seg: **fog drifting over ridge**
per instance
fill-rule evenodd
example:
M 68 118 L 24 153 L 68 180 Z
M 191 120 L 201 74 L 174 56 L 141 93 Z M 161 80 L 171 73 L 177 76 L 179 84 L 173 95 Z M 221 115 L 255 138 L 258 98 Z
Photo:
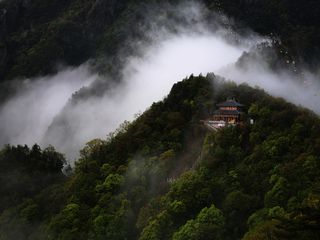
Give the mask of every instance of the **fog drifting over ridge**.
M 320 97 L 320 80 L 319 73 L 312 73 L 306 70 L 303 71 L 298 75 L 288 71 L 284 70 L 277 72 L 272 71 L 262 59 L 255 61 L 250 61 L 245 64 L 250 65 L 250 68 L 243 68 L 233 65 L 221 69 L 216 73 L 239 84 L 242 83 L 246 83 L 253 87 L 258 87 L 263 89 L 270 94 L 276 97 L 281 97 L 296 105 L 308 108 L 318 114 L 320 114 L 320 107 L 319 103 Z
M 114 87 L 111 92 L 109 92 L 102 97 L 94 97 L 84 100 L 78 100 L 76 104 L 72 104 L 66 108 L 59 118 L 50 128 L 42 142 L 56 146 L 58 150 L 68 154 L 69 159 L 73 159 L 77 157 L 76 152 L 88 141 L 94 138 L 104 138 L 110 132 L 115 130 L 120 124 L 126 120 L 132 120 L 136 113 L 145 111 L 151 104 L 164 98 L 169 92 L 173 84 L 192 74 L 203 74 L 217 70 L 237 60 L 241 55 L 245 47 L 235 47 L 225 42 L 220 38 L 209 33 L 205 33 L 200 35 L 183 35 L 175 36 L 156 45 L 149 46 L 141 57 L 130 57 L 123 71 L 123 83 Z M 66 121 L 71 123 L 66 131 L 65 125 Z M 67 130 L 69 132 L 68 136 L 63 136 Z
M 93 96 L 71 103 L 72 94 L 81 88 L 97 80 L 108 81 L 108 76 L 99 76 L 90 72 L 88 65 L 83 65 L 78 68 L 66 69 L 54 76 L 37 79 L 29 83 L 24 83 L 18 94 L 13 97 L 0 108 L 0 144 L 29 144 L 38 143 L 44 147 L 50 144 L 54 145 L 58 150 L 66 154 L 67 158 L 71 161 L 77 158 L 79 149 L 83 147 L 86 142 L 94 138 L 104 138 L 109 132 L 114 131 L 124 120 L 132 120 L 135 114 L 143 111 L 156 101 L 160 100 L 168 94 L 173 84 L 192 74 L 196 75 L 214 72 L 238 83 L 245 82 L 253 86 L 260 86 L 273 95 L 282 97 L 294 103 L 302 105 L 320 113 L 320 108 L 317 104 L 319 87 L 316 75 L 308 74 L 307 79 L 309 85 L 301 85 L 291 80 L 293 77 L 288 72 L 274 73 L 267 66 L 263 58 L 258 61 L 247 62 L 247 68 L 238 68 L 235 64 L 244 51 L 248 51 L 252 47 L 262 41 L 259 37 L 241 37 L 237 44 L 233 44 L 224 37 L 231 31 L 222 27 L 218 29 L 212 29 L 206 24 L 201 22 L 203 9 L 197 5 L 188 5 L 181 7 L 181 13 L 186 19 L 187 25 L 176 26 L 180 30 L 173 33 L 163 30 L 154 32 L 150 31 L 146 33 L 155 41 L 142 48 L 139 56 L 132 56 L 126 57 L 126 65 L 122 71 L 123 82 L 101 96 Z M 196 22 L 196 27 L 190 27 L 191 22 Z
M 88 70 L 86 64 L 80 67 L 75 69 L 68 68 L 51 77 L 45 77 L 32 80 L 25 80 L 19 84 L 19 90 L 17 94 L 7 101 L 4 105 L 0 106 L 0 130 L 1 134 L 0 139 L 0 144 L 29 144 L 40 143 L 53 118 L 59 113 L 75 91 L 84 86 L 88 86 L 95 78 Z

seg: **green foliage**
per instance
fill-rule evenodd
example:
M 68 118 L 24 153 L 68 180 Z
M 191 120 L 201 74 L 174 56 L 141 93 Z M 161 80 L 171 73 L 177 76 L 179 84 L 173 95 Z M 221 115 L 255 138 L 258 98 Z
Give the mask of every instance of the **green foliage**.
M 117 191 L 121 186 L 124 182 L 124 177 L 118 174 L 109 174 L 106 178 L 104 182 L 101 185 L 97 185 L 96 187 L 96 191 L 100 193 L 103 192 L 109 192 L 113 193 Z
M 59 182 L 63 179 L 62 168 L 65 161 L 63 155 L 55 151 L 55 149 L 51 146 L 43 150 L 42 151 L 38 145 L 34 145 L 30 150 L 28 146 L 9 146 L 9 145 L 0 150 L 0 193 L 2 197 L 0 201 L 0 212 L 6 208 L 13 206 L 22 202 L 23 198 L 27 198 L 39 193 L 42 190 L 52 184 Z
M 0 40 L 0 47 L 4 49 L 5 57 L 0 69 L 1 78 L 8 80 L 18 77 L 30 77 L 55 72 L 57 64 L 62 62 L 71 65 L 77 65 L 93 58 L 103 57 L 96 62 L 103 62 L 103 71 L 117 72 L 122 60 L 117 60 L 115 56 L 123 51 L 123 46 L 127 46 L 124 52 L 129 53 L 136 53 L 136 47 L 132 44 L 135 40 L 149 42 L 142 32 L 149 26 L 145 16 L 145 12 L 152 12 L 154 8 L 172 19 L 179 18 L 167 5 L 172 4 L 171 8 L 184 1 L 145 1 L 126 0 L 109 2 L 88 0 L 59 0 L 47 1 L 33 0 L 22 4 L 17 0 L 9 0 L 0 2 L 0 9 L 5 11 L 1 27 L 4 35 Z M 318 15 L 319 3 L 315 1 L 302 2 L 297 0 L 288 2 L 284 0 L 260 1 L 255 2 L 238 0 L 234 1 L 226 0 L 204 0 L 205 5 L 211 10 L 205 14 L 224 13 L 237 20 L 242 29 L 244 23 L 259 33 L 279 41 L 275 46 L 278 50 L 278 55 L 285 66 L 287 60 L 298 62 L 302 59 L 314 67 L 318 61 L 319 49 L 317 46 L 320 36 L 317 30 L 319 26 Z M 143 28 L 132 27 L 132 23 Z M 273 61 L 270 65 L 277 65 Z M 175 28 L 168 25 L 169 29 Z M 106 56 L 111 57 L 107 61 Z M 193 105 L 192 101 L 187 103 Z
M 287 233 L 279 227 L 280 223 L 278 220 L 272 220 L 264 222 L 263 223 L 259 225 L 253 230 L 245 234 L 243 240 L 258 240 L 277 239 L 290 239 Z
M 177 231 L 173 236 L 172 240 L 186 240 L 191 239 L 189 240 L 195 239 L 193 240 L 215 239 L 219 240 L 219 239 L 223 240 L 225 220 L 223 216 L 222 212 L 213 205 L 208 208 L 203 208 L 194 220 L 190 220 Z
M 169 228 L 171 228 L 172 222 L 171 216 L 166 212 L 168 211 L 164 211 L 160 213 L 159 213 L 155 219 L 149 222 L 148 226 L 144 228 L 139 239 L 140 240 L 153 240 L 168 239 L 169 237 L 166 230 Z
M 47 181 L 44 177 L 43 183 L 51 186 L 26 194 L 20 186 L 10 193 L 6 180 L 0 183 L 12 199 L 21 199 L 4 207 L 0 220 L 1 239 L 158 239 L 300 239 L 318 239 L 320 222 L 320 170 L 318 153 L 320 149 L 319 133 L 320 119 L 309 111 L 295 107 L 281 99 L 272 98 L 260 90 L 223 81 L 211 74 L 206 77 L 192 76 L 174 85 L 170 94 L 163 101 L 153 104 L 146 112 L 130 123 L 126 122 L 105 140 L 94 139 L 84 147 L 74 169 L 74 174 L 64 182 Z M 59 174 L 63 157 L 51 148 L 41 150 L 37 145 L 30 149 L 26 147 L 5 147 L 0 153 L 1 171 L 5 169 L 23 170 L 38 178 L 40 172 Z M 256 122 L 252 125 L 245 121 L 241 125 L 226 127 L 214 132 L 207 131 L 200 121 L 207 118 L 212 110 L 207 108 L 225 99 L 228 95 L 237 96 L 239 101 L 244 104 Z M 23 186 L 29 186 L 29 190 L 38 185 L 24 177 Z M 18 234 L 11 234 L 13 227 Z M 3 198 L 4 205 L 9 202 Z
M 70 239 L 82 239 L 79 234 L 80 227 L 81 223 L 80 211 L 80 207 L 79 205 L 74 203 L 69 203 L 71 204 L 66 205 L 64 209 L 56 216 L 52 219 L 49 227 L 52 229 L 55 234 L 51 235 L 49 239 L 61 239 L 65 240 Z
M 297 0 L 292 1 L 278 0 L 263 1 L 223 0 L 205 0 L 208 6 L 213 10 L 221 11 L 234 18 L 239 22 L 243 23 L 259 33 L 276 39 L 280 37 L 281 43 L 279 46 L 279 54 L 283 59 L 285 61 L 293 56 L 295 57 L 302 58 L 312 65 L 316 66 L 320 48 L 314 47 L 314 43 L 319 41 L 319 34 L 316 32 L 319 27 L 319 16 L 318 18 L 319 6 L 317 1 L 308 1 L 307 3 Z
M 270 184 L 274 184 L 271 190 L 266 193 L 265 198 L 265 206 L 270 208 L 276 206 L 285 206 L 288 200 L 288 198 L 290 187 L 288 182 L 285 178 L 276 176 L 277 175 L 272 175 L 270 179 Z
M 247 226 L 243 219 L 248 219 L 253 210 L 258 206 L 258 200 L 256 196 L 252 195 L 245 194 L 238 190 L 229 193 L 223 202 L 223 207 L 222 209 L 227 220 L 227 228 L 231 227 L 231 229 L 227 229 L 230 235 L 236 237 L 242 234 L 247 228 Z
M 38 145 L 34 145 L 31 149 L 26 146 L 9 146 L 9 145 L 0 150 L 0 192 L 1 196 L 0 205 L 0 239 L 27 239 L 30 235 L 37 236 L 31 239 L 37 239 L 45 236 L 45 226 L 43 223 L 48 217 L 58 213 L 64 202 L 65 196 L 61 186 L 66 179 L 61 172 L 65 160 L 62 154 L 56 152 L 52 146 L 42 150 Z

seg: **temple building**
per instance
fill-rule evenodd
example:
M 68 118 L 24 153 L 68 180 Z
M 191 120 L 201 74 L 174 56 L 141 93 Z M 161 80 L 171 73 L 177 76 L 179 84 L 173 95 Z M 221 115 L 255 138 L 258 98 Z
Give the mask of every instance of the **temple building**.
M 241 108 L 245 107 L 234 99 L 228 99 L 227 101 L 217 104 L 217 107 L 219 107 L 219 109 L 215 111 L 212 117 L 212 121 L 222 122 L 222 120 L 226 124 L 236 124 L 242 121 L 243 112 Z
M 245 106 L 244 105 L 238 102 L 233 98 L 231 98 L 226 101 L 218 104 L 217 103 L 218 110 L 214 111 L 213 115 L 208 119 L 202 121 L 207 128 L 214 131 L 218 130 L 220 128 L 230 125 L 236 125 L 244 121 L 244 113 L 241 109 Z

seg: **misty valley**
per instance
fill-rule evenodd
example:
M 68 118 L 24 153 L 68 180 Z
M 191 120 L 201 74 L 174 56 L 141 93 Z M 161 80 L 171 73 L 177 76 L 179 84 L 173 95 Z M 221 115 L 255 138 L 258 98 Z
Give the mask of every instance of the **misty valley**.
M 219 0 L 138 1 L 134 0 L 0 0 L 0 240 L 7 240 L 83 240 L 118 239 L 161 240 L 217 240 L 320 239 L 320 79 L 319 75 L 320 5 L 317 1 L 299 1 L 271 0 L 267 1 Z

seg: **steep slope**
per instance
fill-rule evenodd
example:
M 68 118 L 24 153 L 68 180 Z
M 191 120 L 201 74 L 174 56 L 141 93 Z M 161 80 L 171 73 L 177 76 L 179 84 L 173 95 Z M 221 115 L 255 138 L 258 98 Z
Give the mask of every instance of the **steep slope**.
M 53 147 L 49 147 L 43 150 L 42 151 L 38 145 L 34 145 L 30 150 L 27 146 L 6 146 L 0 153 L 0 165 L 1 179 L 0 190 L 1 194 L 0 211 L 21 202 L 25 198 L 31 197 L 53 183 L 57 182 L 65 178 L 61 172 L 65 160 L 63 156 L 55 151 Z
M 320 22 L 320 14 L 319 2 L 315 0 L 305 2 L 298 0 L 291 1 L 281 0 L 280 1 L 276 0 L 235 0 L 204 0 L 210 8 L 215 10 L 217 9 L 243 23 L 262 35 L 271 37 L 280 40 L 283 50 L 284 55 L 288 54 L 295 58 L 296 61 L 306 61 L 311 66 L 316 67 L 319 61 L 320 50 L 317 43 L 319 42 L 320 38 L 318 31 Z
M 37 1 L 9 0 L 0 3 L 1 20 L 0 37 L 2 58 L 1 58 L 1 77 L 9 79 L 21 76 L 28 77 L 43 74 L 47 74 L 55 70 L 58 63 L 65 63 L 69 65 L 78 65 L 94 55 L 96 45 L 101 38 L 104 30 L 110 28 L 116 17 L 121 10 L 124 1 L 111 1 L 107 2 L 99 1 L 81 1 L 75 0 L 53 1 Z
M 139 31 L 139 26 L 144 25 L 149 21 L 148 12 L 152 11 L 159 12 L 170 9 L 177 4 L 191 1 L 136 1 L 132 0 L 110 1 L 92 0 L 86 1 L 80 0 L 46 1 L 34 0 L 30 1 L 22 0 L 5 0 L 0 2 L 0 78 L 9 80 L 18 77 L 28 77 L 55 72 L 58 64 L 77 65 L 86 61 L 91 58 L 106 56 L 114 61 L 116 56 L 129 38 L 140 40 L 144 38 Z M 315 67 L 319 59 L 319 49 L 317 45 L 320 37 L 317 30 L 319 26 L 319 3 L 315 1 L 302 2 L 298 1 L 254 1 L 204 0 L 205 5 L 213 12 L 225 13 L 230 17 L 235 19 L 239 28 L 244 30 L 248 26 L 264 36 L 268 36 L 278 40 L 282 43 L 283 54 L 292 56 L 297 61 L 303 60 Z M 127 49 L 127 52 L 134 51 L 134 49 Z M 112 68 L 113 63 L 107 66 Z
M 53 204 L 49 201 L 52 201 L 57 192 L 61 192 L 60 189 L 66 178 L 61 171 L 65 160 L 62 154 L 58 153 L 51 147 L 41 150 L 38 145 L 34 145 L 31 149 L 26 146 L 9 146 L 9 145 L 0 150 L 0 211 L 1 215 L 0 220 L 0 239 L 22 239 L 33 231 L 31 225 L 27 224 L 23 224 L 23 221 L 39 221 L 44 218 L 43 213 L 57 212 L 60 209 L 55 209 Z M 35 196 L 42 192 L 43 196 L 42 201 L 36 201 Z M 63 195 L 59 195 L 58 201 L 64 201 Z
M 246 85 L 235 85 L 211 74 L 206 77 L 200 76 L 196 77 L 192 76 L 174 85 L 168 97 L 157 103 L 131 123 L 125 123 L 106 140 L 93 140 L 83 149 L 73 175 L 64 184 L 63 193 L 57 191 L 48 196 L 43 193 L 33 198 L 32 207 L 37 210 L 38 203 L 55 199 L 53 206 L 58 212 L 43 212 L 41 217 L 26 220 L 21 213 L 29 205 L 17 206 L 14 211 L 16 215 L 9 213 L 1 216 L 0 227 L 3 239 L 9 239 L 7 229 L 25 229 L 29 226 L 33 226 L 32 233 L 27 232 L 22 239 L 58 239 L 269 239 L 319 239 L 319 183 L 320 119 L 311 112 L 270 96 L 261 90 L 251 88 Z M 229 96 L 235 96 L 245 107 L 249 117 L 255 120 L 253 126 L 246 122 L 242 125 L 224 128 L 216 132 L 209 132 L 199 121 L 205 119 L 215 108 L 215 104 L 224 100 Z M 8 218 L 18 218 L 11 226 Z

